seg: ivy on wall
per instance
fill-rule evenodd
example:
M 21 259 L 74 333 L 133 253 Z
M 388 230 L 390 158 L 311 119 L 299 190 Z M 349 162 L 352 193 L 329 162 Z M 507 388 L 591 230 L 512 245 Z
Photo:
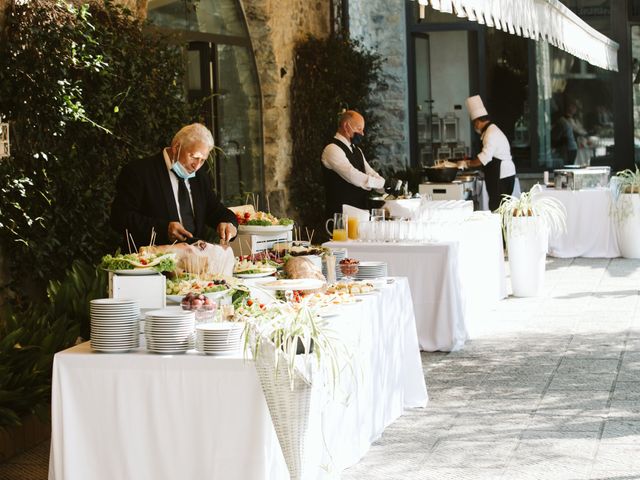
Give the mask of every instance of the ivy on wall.
M 362 147 L 363 153 L 368 160 L 376 158 L 378 125 L 371 93 L 378 88 L 381 80 L 381 57 L 377 54 L 367 50 L 357 41 L 336 36 L 325 39 L 311 37 L 297 44 L 295 55 L 294 74 L 291 85 L 291 127 L 293 146 L 292 170 L 288 182 L 293 207 L 302 224 L 313 227 L 317 233 L 324 232 L 324 207 L 325 201 L 320 158 L 323 150 L 336 133 L 339 114 L 344 109 L 354 109 L 365 117 L 365 137 Z
M 95 263 L 100 256 L 115 247 L 117 240 L 108 223 L 116 176 L 121 166 L 135 158 L 153 153 L 168 142 L 177 129 L 190 119 L 190 108 L 183 95 L 183 61 L 179 47 L 171 45 L 166 38 L 143 30 L 143 24 L 128 11 L 108 1 L 78 6 L 60 1 L 34 0 L 27 2 L 12 2 L 8 5 L 5 27 L 0 38 L 0 111 L 12 124 L 12 156 L 0 164 L 0 241 L 15 291 L 26 279 L 43 293 L 49 279 L 59 279 L 74 260 L 80 259 Z
M 11 1 L 6 10 L 6 22 L 0 36 L 0 114 L 10 121 L 12 137 L 11 157 L 0 162 L 0 242 L 3 258 L 10 275 L 9 283 L 2 286 L 3 295 L 12 294 L 13 301 L 0 318 L 0 426 L 20 423 L 20 416 L 30 412 L 46 413 L 50 394 L 51 370 L 53 354 L 73 344 L 78 336 L 88 337 L 88 300 L 106 295 L 106 274 L 95 270 L 96 261 L 119 242 L 108 222 L 116 177 L 121 166 L 135 158 L 157 152 L 181 126 L 192 121 L 196 108 L 185 101 L 183 84 L 183 60 L 180 48 L 164 37 L 143 29 L 144 25 L 128 11 L 108 0 L 81 5 L 49 0 Z

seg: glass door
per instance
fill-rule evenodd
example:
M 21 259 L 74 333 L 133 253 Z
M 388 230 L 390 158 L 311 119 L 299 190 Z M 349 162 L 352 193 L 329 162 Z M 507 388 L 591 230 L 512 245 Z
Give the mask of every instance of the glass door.
M 471 92 L 471 79 L 477 77 L 472 70 L 473 56 L 469 47 L 476 33 L 465 30 L 439 30 L 426 33 L 416 33 L 412 35 L 414 101 L 412 116 L 413 125 L 412 150 L 415 164 L 422 166 L 432 166 L 434 161 L 447 159 L 454 160 L 461 159 L 470 153 L 472 139 L 469 118 L 463 103 Z
M 430 52 L 428 35 L 417 35 L 414 37 L 415 55 L 415 79 L 416 91 L 415 118 L 418 164 L 422 166 L 428 166 L 433 164 L 433 149 L 432 110 L 431 86 L 429 72 L 430 61 L 429 56 Z M 439 137 L 439 129 L 435 133 Z M 438 137 L 434 140 L 439 141 Z

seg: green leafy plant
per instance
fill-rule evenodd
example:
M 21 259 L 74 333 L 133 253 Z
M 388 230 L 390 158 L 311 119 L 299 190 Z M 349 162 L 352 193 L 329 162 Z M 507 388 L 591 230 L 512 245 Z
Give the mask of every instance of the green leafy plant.
M 180 47 L 171 43 L 169 38 L 145 31 L 143 23 L 125 9 L 109 0 L 81 5 L 60 1 L 35 0 L 27 2 L 8 2 L 6 21 L 0 40 L 0 111 L 10 120 L 13 136 L 11 156 L 0 164 L 0 241 L 14 290 L 29 288 L 44 297 L 44 287 L 50 279 L 60 278 L 76 258 L 95 264 L 105 251 L 115 251 L 118 236 L 109 228 L 109 217 L 117 173 L 122 165 L 136 158 L 154 153 L 169 141 L 178 128 L 192 119 L 195 109 L 185 101 L 183 86 L 183 60 Z
M 541 224 L 545 228 L 552 234 L 563 233 L 566 229 L 566 211 L 562 203 L 554 198 L 535 195 L 542 190 L 540 185 L 534 185 L 529 192 L 523 192 L 519 198 L 511 195 L 504 195 L 500 204 L 496 212 L 501 216 L 501 220 L 504 236 L 508 242 L 509 234 L 518 235 L 518 226 L 517 219 L 523 218 L 534 217 L 540 220 Z
M 317 365 L 327 373 L 334 391 L 344 362 L 349 357 L 343 343 L 331 333 L 326 321 L 317 315 L 315 310 L 305 305 L 294 305 L 284 302 L 276 302 L 265 308 L 255 305 L 249 312 L 244 306 L 247 325 L 245 332 L 245 352 L 251 352 L 253 358 L 257 359 L 262 342 L 267 341 L 272 342 L 276 348 L 276 352 L 281 351 L 286 365 L 291 388 L 294 388 L 294 372 L 296 368 L 296 359 L 302 355 L 306 359 L 315 359 Z M 280 355 L 275 356 L 275 372 L 280 361 Z
M 22 416 L 29 413 L 35 413 L 44 418 L 48 416 L 53 358 L 55 353 L 73 345 L 79 337 L 89 338 L 89 303 L 90 299 L 106 297 L 107 291 L 107 274 L 84 262 L 76 261 L 67 272 L 62 281 L 51 281 L 47 289 L 48 301 L 44 303 L 37 303 L 22 311 L 5 311 L 5 320 L 0 326 L 0 427 L 19 424 Z
M 635 171 L 628 169 L 619 172 L 611 179 L 612 190 L 614 199 L 612 207 L 612 214 L 617 222 L 621 223 L 633 215 L 633 204 L 631 200 L 631 195 L 636 194 L 640 195 L 640 171 L 637 166 Z
M 288 181 L 291 197 L 291 203 L 302 224 L 324 233 L 324 205 L 325 201 L 320 158 L 324 148 L 332 139 L 336 131 L 340 112 L 344 109 L 358 110 L 364 117 L 366 137 L 362 147 L 365 157 L 370 160 L 375 158 L 378 145 L 377 133 L 378 129 L 372 92 L 378 88 L 381 81 L 381 57 L 377 54 L 367 50 L 354 40 L 332 36 L 325 39 L 311 37 L 297 44 L 295 54 L 294 75 L 291 85 L 291 127 L 293 146 L 292 170 Z

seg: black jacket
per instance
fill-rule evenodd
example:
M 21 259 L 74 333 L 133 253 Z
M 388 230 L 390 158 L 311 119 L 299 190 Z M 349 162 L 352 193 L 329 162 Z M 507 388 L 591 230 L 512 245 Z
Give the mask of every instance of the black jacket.
M 156 234 L 156 244 L 169 244 L 168 225 L 171 221 L 179 221 L 178 211 L 167 168 L 162 152 L 154 156 L 134 161 L 122 168 L 116 183 L 116 193 L 111 212 L 111 227 L 126 240 L 125 229 L 132 235 L 137 246 L 147 245 L 154 227 Z M 197 171 L 196 176 L 189 180 L 196 227 L 194 237 L 199 238 L 203 236 L 206 224 L 214 229 L 222 222 L 231 222 L 237 227 L 236 215 L 221 203 L 213 189 L 207 166 L 205 165 Z

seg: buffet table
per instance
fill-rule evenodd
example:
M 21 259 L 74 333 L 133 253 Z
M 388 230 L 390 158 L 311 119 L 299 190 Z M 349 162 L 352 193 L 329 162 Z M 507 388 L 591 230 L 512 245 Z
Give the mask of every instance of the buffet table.
M 567 228 L 566 233 L 549 237 L 549 255 L 561 258 L 587 257 L 602 258 L 614 258 L 620 256 L 614 219 L 611 213 L 611 204 L 612 198 L 610 189 L 606 188 L 578 190 L 559 190 L 547 188 L 536 195 L 557 199 L 563 204 L 567 212 Z
M 209 357 L 190 352 L 183 355 L 153 355 L 141 349 L 127 354 L 101 354 L 92 352 L 87 342 L 55 355 L 52 389 L 52 430 L 49 480 L 177 479 L 274 480 L 290 478 L 253 363 L 240 357 Z M 328 319 L 338 335 L 347 343 L 354 356 L 352 372 L 342 374 L 342 388 L 332 398 L 322 386 L 314 385 L 315 406 L 309 413 L 310 430 L 315 432 L 306 443 L 309 461 L 305 479 L 329 477 L 358 462 L 387 426 L 402 414 L 404 408 L 426 406 L 427 394 L 418 347 L 410 290 L 406 279 L 398 278 L 392 284 L 352 305 L 344 305 L 337 316 Z
M 506 296 L 506 279 L 500 222 L 498 215 L 478 212 L 462 223 L 456 233 L 457 240 L 444 241 L 436 243 L 395 243 L 373 242 L 328 242 L 323 245 L 333 248 L 347 248 L 349 256 L 364 261 L 381 261 L 387 263 L 389 274 L 407 277 L 411 286 L 420 348 L 425 351 L 452 351 L 462 348 L 466 340 L 473 335 L 475 327 L 482 318 L 498 301 Z

